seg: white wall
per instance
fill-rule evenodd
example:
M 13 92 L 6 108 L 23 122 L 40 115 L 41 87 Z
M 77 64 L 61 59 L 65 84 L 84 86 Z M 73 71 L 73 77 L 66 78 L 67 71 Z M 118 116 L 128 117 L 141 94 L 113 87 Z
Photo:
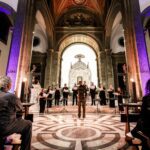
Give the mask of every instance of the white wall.
M 150 0 L 139 0 L 140 8 L 141 12 L 146 8 L 149 6 L 150 6 Z
M 17 11 L 18 1 L 20 0 L 0 0 L 0 2 L 3 2 L 7 4 L 12 7 L 15 11 Z
M 0 70 L 0 76 L 5 75 L 6 71 L 6 70 L 8 59 L 10 48 L 11 40 L 12 36 L 12 32 L 10 31 L 8 36 L 8 40 L 6 45 L 0 41 L 0 48 L 1 52 L 0 59 L 0 67 L 1 65 Z
M 44 53 L 46 53 L 46 52 L 48 48 L 47 36 L 46 36 L 45 32 L 42 32 L 44 31 L 40 28 L 42 27 L 40 26 L 37 24 L 36 23 L 34 30 L 34 36 L 38 37 L 40 40 L 40 44 L 38 46 L 34 47 L 33 46 L 33 51 Z

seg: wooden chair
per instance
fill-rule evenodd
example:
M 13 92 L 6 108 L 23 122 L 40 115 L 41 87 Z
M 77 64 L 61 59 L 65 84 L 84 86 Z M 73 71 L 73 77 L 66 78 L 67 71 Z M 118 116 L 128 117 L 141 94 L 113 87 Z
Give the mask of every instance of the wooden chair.
M 15 134 L 12 134 L 8 136 L 4 137 L 0 137 L 0 150 L 8 149 L 7 148 L 8 146 L 12 146 L 12 150 L 18 150 L 21 144 L 21 140 L 20 139 L 21 135 L 19 134 L 13 133 Z
M 126 134 L 126 140 L 130 146 L 134 147 L 134 149 L 139 150 L 140 150 L 142 145 L 142 141 L 139 139 L 132 136 L 131 132 L 130 132 Z

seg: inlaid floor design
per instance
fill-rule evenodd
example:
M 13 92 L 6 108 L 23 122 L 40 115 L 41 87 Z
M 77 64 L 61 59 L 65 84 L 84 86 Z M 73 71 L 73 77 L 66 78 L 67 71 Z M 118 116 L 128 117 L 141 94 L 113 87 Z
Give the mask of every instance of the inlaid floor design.
M 40 115 L 38 114 L 34 114 L 33 131 L 32 146 L 32 150 L 102 150 L 116 150 L 120 147 L 125 143 L 124 139 L 125 131 L 125 123 L 121 123 L 120 120 L 120 115 L 118 114 L 91 113 L 87 113 L 85 119 L 78 119 L 76 113 L 70 113 L 66 112 L 68 113 L 57 113 Z

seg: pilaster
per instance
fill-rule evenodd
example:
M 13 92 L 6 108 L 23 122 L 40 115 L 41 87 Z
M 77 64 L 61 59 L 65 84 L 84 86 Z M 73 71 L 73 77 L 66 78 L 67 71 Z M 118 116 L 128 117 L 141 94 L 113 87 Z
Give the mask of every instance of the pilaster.
M 114 86 L 114 82 L 113 78 L 114 80 L 113 69 L 112 60 L 111 53 L 111 49 L 105 49 L 106 57 L 106 65 L 104 65 L 106 69 L 105 72 L 106 70 L 106 78 L 107 86 L 108 88 L 110 84 Z

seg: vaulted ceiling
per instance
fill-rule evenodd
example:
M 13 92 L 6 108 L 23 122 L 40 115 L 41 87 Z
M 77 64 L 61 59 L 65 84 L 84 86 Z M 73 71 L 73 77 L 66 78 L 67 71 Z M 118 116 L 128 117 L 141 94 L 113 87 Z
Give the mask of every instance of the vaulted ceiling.
M 55 22 L 57 22 L 64 14 L 69 13 L 73 10 L 75 10 L 72 12 L 76 13 L 75 12 L 77 13 L 84 12 L 84 14 L 86 14 L 85 11 L 89 13 L 92 13 L 94 16 L 99 17 L 100 20 L 104 19 L 103 18 L 104 10 L 106 3 L 106 1 L 110 1 L 108 0 L 51 0 L 47 0 L 51 2 L 48 3 L 51 3 L 51 8 L 55 17 Z
M 71 9 L 69 8 L 82 7 L 86 7 L 84 8 L 89 9 L 96 12 L 97 13 L 101 14 L 103 10 L 104 4 L 104 0 L 53 0 L 54 8 L 54 10 L 55 16 L 59 16 L 66 10 Z

